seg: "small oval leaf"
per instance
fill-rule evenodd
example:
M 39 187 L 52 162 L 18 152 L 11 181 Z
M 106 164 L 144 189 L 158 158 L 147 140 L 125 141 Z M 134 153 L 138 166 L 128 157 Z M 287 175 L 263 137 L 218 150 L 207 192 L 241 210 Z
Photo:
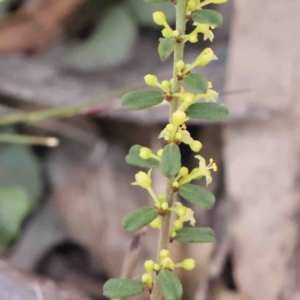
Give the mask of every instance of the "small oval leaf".
M 204 103 L 197 103 L 192 105 L 187 109 L 186 113 L 189 118 L 201 119 L 206 120 L 218 120 L 218 121 L 227 119 L 229 115 L 229 111 L 227 107 L 223 104 L 207 102 L 202 102 Z
M 186 184 L 179 188 L 179 194 L 186 200 L 200 207 L 209 209 L 212 208 L 215 202 L 215 196 L 205 188 L 201 187 L 191 184 Z
M 167 177 L 170 178 L 176 175 L 179 171 L 181 167 L 181 155 L 179 147 L 176 144 L 172 143 L 173 144 L 169 144 L 164 148 L 162 157 L 160 165 L 160 169 L 163 174 Z
M 205 227 L 186 227 L 176 232 L 176 240 L 186 243 L 213 243 L 216 241 L 215 237 L 214 232 L 211 228 Z
M 170 1 L 168 0 L 145 0 L 145 2 L 150 3 L 165 3 Z
M 183 80 L 186 85 L 191 91 L 192 92 L 198 94 L 206 94 L 207 92 L 208 87 L 208 83 L 207 79 L 203 76 L 198 74 L 190 74 L 186 76 L 185 76 Z
M 174 273 L 168 270 L 162 270 L 158 275 L 158 281 L 160 288 L 160 290 L 164 298 L 168 300 L 180 300 L 182 297 L 183 292 L 181 283 Z
M 143 168 L 159 168 L 160 164 L 161 163 L 157 160 L 152 158 L 146 160 L 141 158 L 139 155 L 141 148 L 143 148 L 142 146 L 138 145 L 134 145 L 130 150 L 128 155 L 126 157 L 126 162 L 131 165 L 137 166 Z
M 132 110 L 140 110 L 154 106 L 160 104 L 163 100 L 163 96 L 161 92 L 157 91 L 147 90 L 143 90 L 145 91 L 136 91 L 130 92 L 126 94 L 122 97 L 122 107 L 125 108 Z
M 174 51 L 176 43 L 174 39 L 172 38 L 160 38 L 159 41 L 158 52 L 160 57 L 162 61 L 165 61 Z
M 114 278 L 116 279 L 111 279 L 106 282 L 103 287 L 103 293 L 106 297 L 111 298 L 121 299 L 122 298 L 135 296 L 140 294 L 143 293 L 144 289 L 144 285 L 140 282 L 133 280 Z
M 216 11 L 207 9 L 198 9 L 200 10 L 195 10 L 192 16 L 193 21 L 196 22 L 203 24 L 213 25 L 214 26 L 219 26 L 223 24 L 223 18 L 221 14 Z
M 158 211 L 151 207 L 145 207 L 131 213 L 124 218 L 122 223 L 124 228 L 125 229 L 129 231 L 134 231 L 138 230 L 151 223 L 154 219 L 158 217 Z

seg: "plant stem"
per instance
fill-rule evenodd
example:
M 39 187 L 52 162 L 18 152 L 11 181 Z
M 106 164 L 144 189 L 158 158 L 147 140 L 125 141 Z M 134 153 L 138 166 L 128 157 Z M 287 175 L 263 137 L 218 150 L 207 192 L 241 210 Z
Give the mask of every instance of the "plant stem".
M 158 262 L 160 258 L 159 255 L 160 251 L 164 249 L 168 249 L 169 239 L 170 239 L 169 235 L 171 222 L 171 212 L 167 212 L 162 218 L 162 223 L 160 231 L 157 258 Z M 183 59 L 184 43 L 181 39 L 180 43 L 176 43 L 174 54 L 173 79 L 172 92 L 175 93 L 180 92 L 181 87 L 181 83 L 177 77 L 177 73 L 176 64 L 178 61 Z M 186 27 L 186 21 L 185 14 L 186 10 L 187 0 L 177 0 L 176 9 L 176 28 L 180 33 L 180 35 L 184 35 Z M 173 185 L 174 177 L 166 180 L 166 200 L 170 206 L 168 207 L 173 207 L 174 197 Z M 162 297 L 158 284 L 157 277 L 156 275 L 154 282 L 153 290 L 151 296 L 151 300 L 160 300 Z M 170 119 L 171 121 L 172 114 L 178 109 L 179 105 L 179 99 L 174 97 L 170 104 Z
M 41 146 L 54 147 L 58 146 L 59 142 L 58 138 L 52 137 L 40 137 L 24 135 L 10 134 L 0 134 L 0 143 L 4 143 L 23 144 Z

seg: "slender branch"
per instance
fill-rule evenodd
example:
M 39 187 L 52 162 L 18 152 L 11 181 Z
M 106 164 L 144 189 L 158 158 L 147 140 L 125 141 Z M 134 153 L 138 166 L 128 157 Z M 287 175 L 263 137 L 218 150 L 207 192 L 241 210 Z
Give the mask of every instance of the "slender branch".
M 91 99 L 82 103 L 67 106 L 50 108 L 32 112 L 18 113 L 0 116 L 0 125 L 4 125 L 28 122 L 38 122 L 48 118 L 62 118 L 71 117 L 89 112 L 92 108 L 106 101 L 114 98 L 119 97 L 125 93 L 134 89 L 138 86 L 138 87 L 142 84 L 140 83 L 127 87 L 96 98 Z
M 40 137 L 24 135 L 10 134 L 0 134 L 0 143 L 5 143 L 24 144 L 40 146 L 54 147 L 58 146 L 59 142 L 58 138 L 52 137 Z
M 171 213 L 169 212 L 164 216 L 162 218 L 162 225 L 160 231 L 159 243 L 158 248 L 157 259 L 159 262 L 159 255 L 160 251 L 164 249 L 168 249 L 168 246 L 170 238 L 169 236 L 171 221 Z M 177 73 L 176 64 L 178 61 L 183 59 L 184 45 L 183 41 L 176 43 L 174 54 L 173 79 L 172 93 L 176 93 L 179 92 L 181 88 L 181 83 L 177 77 Z M 186 21 L 185 14 L 186 10 L 187 0 L 177 0 L 176 9 L 176 28 L 180 33 L 180 35 L 184 35 L 186 27 Z M 174 177 L 166 180 L 166 200 L 170 206 L 168 207 L 173 207 L 174 197 L 173 185 Z M 151 296 L 151 300 L 160 300 L 162 297 L 158 284 L 157 277 L 156 275 L 154 282 L 153 290 Z M 171 121 L 172 114 L 178 109 L 179 105 L 179 99 L 174 97 L 170 104 L 170 119 Z

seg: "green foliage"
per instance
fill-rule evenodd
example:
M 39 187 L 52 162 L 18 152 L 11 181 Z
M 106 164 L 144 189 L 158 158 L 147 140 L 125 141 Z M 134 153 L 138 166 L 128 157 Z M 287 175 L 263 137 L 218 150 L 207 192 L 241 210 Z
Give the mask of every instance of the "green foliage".
M 160 169 L 163 174 L 167 177 L 170 178 L 176 175 L 179 171 L 181 167 L 181 155 L 179 147 L 176 144 L 172 143 L 173 144 L 168 144 L 164 149 L 162 159 L 160 165 Z
M 22 222 L 29 212 L 31 207 L 29 197 L 25 190 L 19 187 L 13 186 L 9 187 L 1 187 L 0 190 L 0 247 L 6 246 L 10 244 L 14 240 L 18 233 Z
M 175 48 L 176 42 L 173 38 L 160 38 L 159 42 L 158 51 L 160 57 L 162 61 L 164 61 L 173 53 Z
M 103 289 L 103 293 L 106 297 L 119 299 L 127 297 L 132 297 L 140 294 L 144 292 L 144 287 L 142 283 L 134 280 L 123 279 L 115 278 L 116 279 L 111 279 L 107 281 L 104 285 Z
M 177 231 L 176 240 L 186 243 L 214 243 L 215 241 L 214 231 L 210 228 L 192 227 L 187 227 L 185 228 L 180 229 L 182 230 Z
M 146 90 L 144 91 L 138 91 L 130 92 L 126 94 L 122 97 L 122 106 L 125 108 L 132 110 L 141 110 L 147 108 L 152 107 L 159 104 L 164 100 L 161 92 L 152 90 Z
M 198 119 L 207 120 L 222 121 L 227 119 L 229 115 L 229 111 L 227 107 L 225 105 L 217 103 L 207 102 L 205 103 L 197 103 L 192 105 L 187 109 L 186 113 L 189 118 L 193 118 Z
M 179 194 L 186 200 L 200 207 L 209 209 L 212 208 L 215 202 L 215 196 L 205 188 L 201 187 L 191 184 L 186 184 L 179 188 Z
M 157 218 L 158 214 L 157 210 L 151 207 L 145 207 L 131 213 L 124 218 L 123 221 L 123 226 L 126 230 L 131 231 L 135 231 L 140 229 L 149 224 L 156 218 Z
M 162 270 L 158 275 L 158 281 L 160 288 L 162 294 L 165 299 L 172 300 L 180 300 L 182 297 L 183 292 L 181 283 L 174 273 L 168 270 Z
M 183 80 L 185 84 L 191 91 L 192 92 L 198 94 L 206 94 L 207 92 L 208 87 L 208 83 L 207 79 L 203 76 L 198 74 L 194 74 L 192 73 L 186 76 L 185 76 Z
M 124 6 L 118 6 L 112 8 L 105 16 L 104 20 L 100 22 L 93 34 L 86 41 L 70 47 L 63 59 L 64 64 L 68 67 L 75 68 L 85 71 L 91 71 L 110 67 L 121 63 L 130 57 L 134 40 L 137 34 L 137 28 L 135 23 L 128 13 Z
M 155 168 L 159 168 L 160 162 L 157 160 L 152 158 L 148 159 L 147 160 L 143 159 L 139 156 L 141 148 L 143 148 L 142 146 L 138 145 L 134 145 L 130 150 L 128 155 L 126 157 L 126 162 L 129 164 L 143 168 L 147 168 L 151 169 Z
M 215 11 L 207 9 L 200 9 L 202 10 L 197 10 L 193 12 L 192 17 L 193 21 L 203 24 L 206 24 L 216 26 L 216 27 L 222 25 L 223 23 L 223 18 L 221 14 Z

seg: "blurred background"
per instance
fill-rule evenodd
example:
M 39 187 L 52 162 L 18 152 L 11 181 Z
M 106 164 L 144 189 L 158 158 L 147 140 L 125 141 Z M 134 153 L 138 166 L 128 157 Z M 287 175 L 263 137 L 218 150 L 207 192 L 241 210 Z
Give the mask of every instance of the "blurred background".
M 142 76 L 154 72 L 161 80 L 170 78 L 172 73 L 172 58 L 162 64 L 157 53 L 157 44 L 161 29 L 152 22 L 152 12 L 163 10 L 174 27 L 174 9 L 172 4 L 148 4 L 141 0 L 0 0 L 0 295 L 0 300 L 67 300 L 102 300 L 102 285 L 108 278 L 117 277 L 124 271 L 123 261 L 136 262 L 126 276 L 138 279 L 142 274 L 143 261 L 156 258 L 157 232 L 151 228 L 133 235 L 122 229 L 121 220 L 127 214 L 151 201 L 143 190 L 130 186 L 137 169 L 126 164 L 124 158 L 133 143 L 158 149 L 163 145 L 157 137 L 167 120 L 167 106 L 134 113 L 120 110 L 120 97 L 127 91 L 145 88 Z M 300 2 L 295 0 L 230 0 L 226 4 L 213 7 L 224 15 L 224 26 L 215 30 L 215 43 L 201 42 L 186 46 L 185 61 L 190 62 L 206 47 L 212 47 L 219 59 L 201 71 L 220 93 L 219 101 L 227 105 L 232 113 L 227 123 L 208 123 L 192 122 L 188 124 L 194 138 L 200 140 L 204 146 L 201 152 L 204 157 L 213 157 L 220 168 L 209 188 L 217 197 L 216 206 L 210 211 L 196 209 L 197 226 L 211 226 L 215 231 L 218 243 L 192 245 L 172 244 L 171 250 L 176 262 L 188 257 L 196 258 L 197 267 L 191 272 L 177 273 L 182 278 L 186 300 L 300 300 L 300 121 Z M 160 194 L 164 188 L 164 180 L 153 172 L 154 190 Z M 193 168 L 194 160 L 188 148 L 183 147 L 184 164 Z M 147 294 L 138 299 L 147 299 Z

